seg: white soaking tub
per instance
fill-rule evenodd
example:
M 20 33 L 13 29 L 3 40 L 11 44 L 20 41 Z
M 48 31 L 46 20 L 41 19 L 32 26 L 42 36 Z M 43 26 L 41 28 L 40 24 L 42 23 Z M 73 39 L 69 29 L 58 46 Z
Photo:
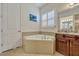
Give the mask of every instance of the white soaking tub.
M 26 53 L 37 54 L 50 54 L 50 55 L 54 54 L 55 50 L 55 37 L 53 36 L 47 35 L 43 35 L 37 34 L 39 35 L 35 35 L 25 36 L 23 38 L 23 47 Z

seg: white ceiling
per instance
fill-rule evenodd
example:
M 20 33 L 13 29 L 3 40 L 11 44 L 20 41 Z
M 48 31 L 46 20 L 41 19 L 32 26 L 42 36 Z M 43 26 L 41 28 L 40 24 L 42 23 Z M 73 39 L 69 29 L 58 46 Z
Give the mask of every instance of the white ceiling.
M 36 6 L 37 8 L 40 8 L 44 6 L 44 7 L 48 5 L 50 5 L 50 7 L 55 7 L 58 6 L 58 7 L 63 7 L 63 9 L 65 10 L 65 9 L 69 9 L 70 7 L 68 6 L 69 5 L 69 3 L 31 3 L 31 5 Z M 49 6 L 48 7 L 49 7 Z
M 35 6 L 39 8 L 45 5 L 47 3 L 34 3 Z
M 40 8 L 44 10 L 43 12 L 45 12 L 46 9 L 47 11 L 51 9 L 55 9 L 58 10 L 60 13 L 61 11 L 67 10 L 75 7 L 74 7 L 79 6 L 79 4 L 73 7 L 71 6 L 69 6 L 70 3 L 48 3 L 42 7 Z M 45 9 L 45 10 L 44 9 Z

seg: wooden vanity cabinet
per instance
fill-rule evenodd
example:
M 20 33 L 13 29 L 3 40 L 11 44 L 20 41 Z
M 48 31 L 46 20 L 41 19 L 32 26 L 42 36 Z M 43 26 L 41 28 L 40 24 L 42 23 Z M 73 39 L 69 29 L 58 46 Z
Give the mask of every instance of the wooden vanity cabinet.
M 79 56 L 79 36 L 78 35 L 74 35 L 64 34 L 56 34 L 56 51 L 57 51 L 62 54 L 68 56 Z
M 62 34 L 56 34 L 56 51 L 57 51 L 62 54 L 65 55 L 69 55 L 69 42 L 66 38 L 65 39 L 63 34 Z

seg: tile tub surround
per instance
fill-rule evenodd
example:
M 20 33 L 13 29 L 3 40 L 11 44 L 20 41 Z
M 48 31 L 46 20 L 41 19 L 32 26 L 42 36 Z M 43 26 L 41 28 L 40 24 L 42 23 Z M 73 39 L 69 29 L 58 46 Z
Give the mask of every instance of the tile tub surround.
M 40 32 L 22 32 L 22 44 L 23 46 L 23 42 L 24 38 L 23 39 L 24 36 L 35 35 L 40 34 Z
M 55 47 L 56 46 L 52 46 L 54 45 L 53 44 L 55 45 L 55 40 L 53 43 L 52 45 L 52 42 L 53 41 L 49 41 L 35 40 L 24 40 L 24 37 L 23 40 L 23 47 L 25 51 L 26 49 L 26 53 L 35 54 L 42 54 L 40 53 L 44 54 L 48 54 L 51 55 L 55 53 L 51 51 L 54 50 L 55 51 Z M 48 32 L 23 32 L 22 35 L 22 37 L 27 36 L 36 35 L 40 34 L 45 35 L 49 35 L 54 36 L 54 33 Z M 51 47 L 54 47 L 54 48 L 53 48 Z M 35 47 L 35 51 L 34 49 Z M 38 39 L 39 39 L 39 38 L 38 37 Z M 36 47 L 37 47 L 37 48 L 36 49 Z M 44 47 L 45 47 L 45 48 L 44 49 Z M 47 47 L 49 48 L 46 48 Z M 28 49 L 29 49 L 29 50 L 28 51 Z
M 23 49 L 24 49 L 26 53 L 31 54 L 42 54 L 53 55 L 55 53 L 54 46 L 54 41 L 52 42 L 53 41 L 41 40 L 24 40 L 23 45 Z
M 40 32 L 22 32 L 22 36 L 26 36 L 31 35 L 40 34 Z
M 35 35 L 41 34 L 44 35 L 48 35 L 55 36 L 55 33 L 53 32 L 44 32 L 38 31 L 40 32 L 22 32 L 22 41 L 24 36 Z
M 53 32 L 40 32 L 40 34 L 48 35 L 55 36 L 55 33 Z
M 48 40 L 52 41 L 55 40 L 55 37 L 50 35 L 38 34 L 36 35 L 34 35 L 24 36 L 23 39 L 28 40 Z
M 22 32 L 22 36 L 32 35 L 37 34 L 42 34 L 47 35 L 51 35 L 55 36 L 55 33 L 53 32 L 44 32 L 38 31 L 40 32 Z

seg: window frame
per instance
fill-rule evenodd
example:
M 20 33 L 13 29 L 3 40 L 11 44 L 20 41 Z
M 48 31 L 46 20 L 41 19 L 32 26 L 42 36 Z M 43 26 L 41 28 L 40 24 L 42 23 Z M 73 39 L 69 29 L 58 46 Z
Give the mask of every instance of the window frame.
M 42 13 L 42 17 L 43 17 L 44 14 L 46 14 L 47 15 L 46 19 L 47 18 L 45 21 L 47 22 L 46 26 L 41 25 L 43 26 L 41 27 L 46 28 L 53 28 L 55 25 L 55 11 L 53 10 L 48 12 L 43 14 Z M 51 16 L 49 19 L 48 14 L 48 13 L 50 13 L 54 16 Z M 53 21 L 53 24 L 52 22 L 50 26 L 49 24 L 49 20 Z M 42 19 L 42 22 L 41 22 L 43 25 L 43 20 L 44 22 L 43 18 Z M 52 12 L 53 12 L 54 13 L 52 13 Z M 52 25 L 52 26 L 51 27 L 51 25 Z

